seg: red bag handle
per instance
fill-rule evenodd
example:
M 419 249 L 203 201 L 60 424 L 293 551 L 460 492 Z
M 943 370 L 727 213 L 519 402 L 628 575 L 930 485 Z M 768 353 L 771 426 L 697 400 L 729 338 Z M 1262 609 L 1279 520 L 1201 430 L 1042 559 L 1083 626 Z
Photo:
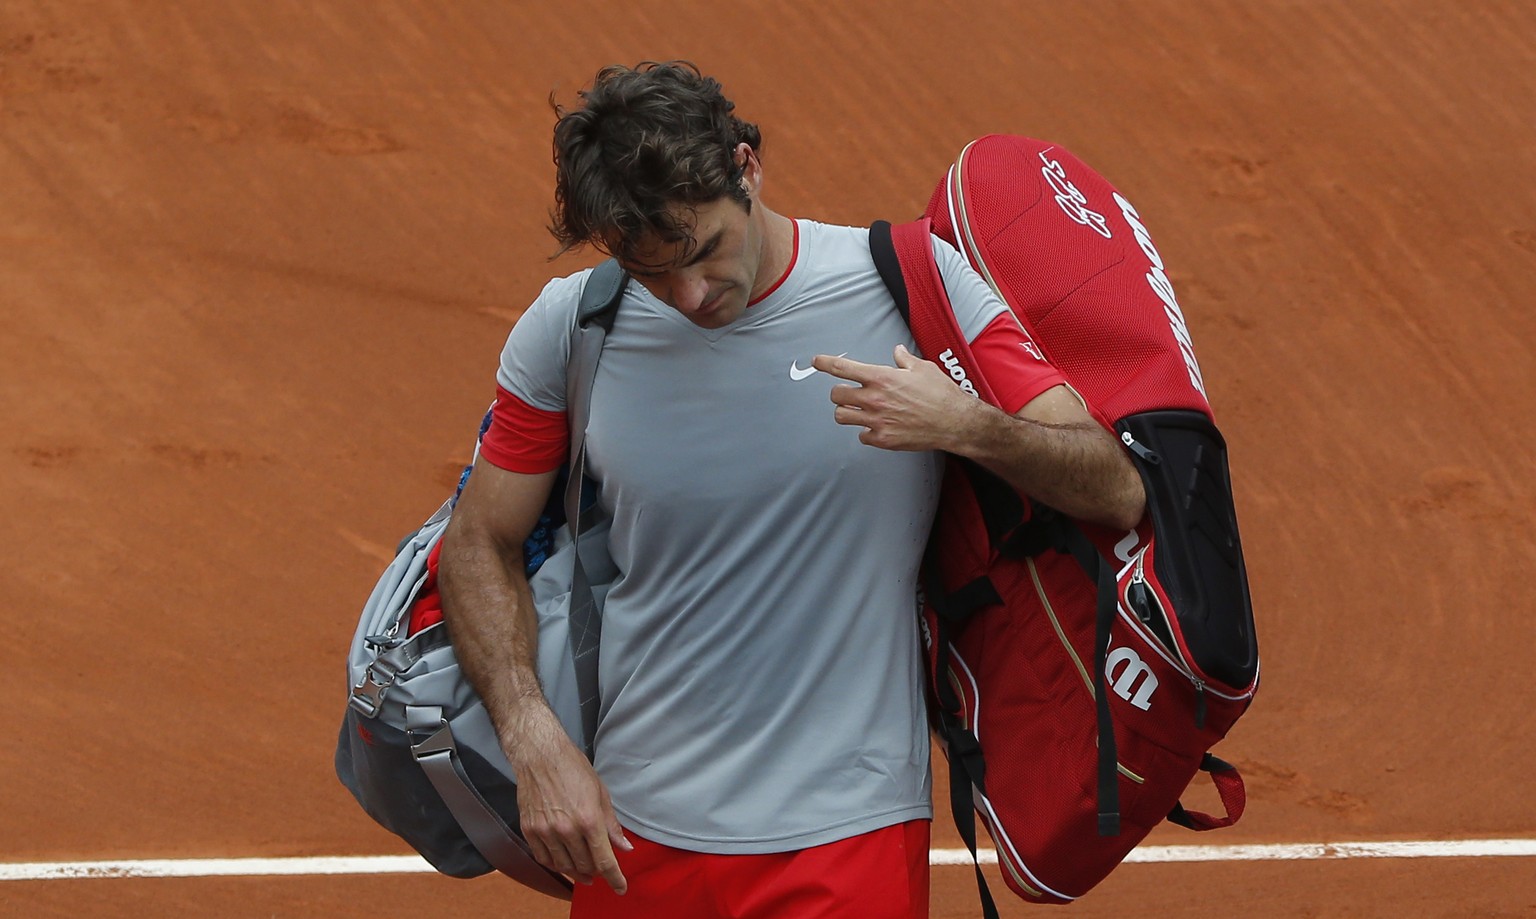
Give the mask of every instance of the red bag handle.
M 1203 813 L 1189 811 L 1178 803 L 1167 817 L 1170 821 L 1195 831 L 1205 831 L 1232 826 L 1241 819 L 1246 806 L 1246 794 L 1244 782 L 1236 767 L 1206 752 L 1199 768 L 1210 775 L 1216 787 L 1226 813 L 1220 818 Z

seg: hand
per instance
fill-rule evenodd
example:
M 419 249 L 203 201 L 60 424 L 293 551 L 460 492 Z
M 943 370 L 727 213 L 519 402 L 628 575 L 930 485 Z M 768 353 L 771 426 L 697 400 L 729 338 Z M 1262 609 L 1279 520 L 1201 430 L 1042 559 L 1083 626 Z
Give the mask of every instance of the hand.
M 589 761 L 570 740 L 551 711 L 546 708 L 523 718 L 508 756 L 518 778 L 517 796 L 521 829 L 535 859 L 543 866 L 570 876 L 585 885 L 600 875 L 619 896 L 628 890 L 613 849 L 628 851 L 633 849 L 617 819 L 607 791 Z
M 898 345 L 894 352 L 894 366 L 871 365 L 846 358 L 818 355 L 812 362 L 818 370 L 859 385 L 834 385 L 831 393 L 836 423 L 866 428 L 859 436 L 860 442 L 890 450 L 912 451 L 954 449 L 972 412 L 986 409 L 982 402 L 966 393 L 936 365 L 911 354 L 904 346 Z

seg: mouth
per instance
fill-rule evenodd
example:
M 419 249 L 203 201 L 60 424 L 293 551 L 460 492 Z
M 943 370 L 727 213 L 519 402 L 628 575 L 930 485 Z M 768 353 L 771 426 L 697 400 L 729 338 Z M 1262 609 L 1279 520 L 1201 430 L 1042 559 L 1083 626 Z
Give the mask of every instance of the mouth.
M 722 289 L 701 305 L 698 309 L 694 311 L 694 315 L 702 317 L 715 313 L 722 304 L 728 289 Z

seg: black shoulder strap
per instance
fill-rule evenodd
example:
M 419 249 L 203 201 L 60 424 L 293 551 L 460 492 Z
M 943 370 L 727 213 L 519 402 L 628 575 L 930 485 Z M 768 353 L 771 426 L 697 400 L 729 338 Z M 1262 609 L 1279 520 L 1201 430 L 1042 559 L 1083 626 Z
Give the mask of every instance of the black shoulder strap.
M 903 319 L 910 327 L 910 301 L 900 261 L 892 238 L 892 225 L 887 221 L 880 220 L 873 223 L 870 228 L 869 246 L 877 271 L 894 300 Z

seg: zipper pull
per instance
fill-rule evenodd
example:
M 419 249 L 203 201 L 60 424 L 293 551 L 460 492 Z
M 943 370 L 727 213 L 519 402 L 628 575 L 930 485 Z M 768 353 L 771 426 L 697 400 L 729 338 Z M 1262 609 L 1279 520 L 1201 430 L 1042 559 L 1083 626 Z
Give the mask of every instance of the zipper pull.
M 1197 694 L 1197 700 L 1195 722 L 1197 730 L 1204 730 L 1207 714 L 1207 708 L 1205 692 L 1205 684 L 1197 678 L 1194 683 Z
M 1153 619 L 1151 605 L 1149 601 L 1149 590 L 1144 573 L 1145 551 L 1137 556 L 1136 564 L 1126 590 L 1126 601 L 1142 623 L 1150 625 Z
M 1140 620 L 1145 624 L 1150 624 L 1152 620 L 1152 614 L 1147 595 L 1147 587 L 1145 581 L 1138 574 L 1134 575 L 1127 589 L 1127 601 Z
M 1123 432 L 1120 437 L 1122 443 L 1144 462 L 1150 465 L 1160 465 L 1161 460 L 1158 454 L 1136 440 L 1130 432 Z

